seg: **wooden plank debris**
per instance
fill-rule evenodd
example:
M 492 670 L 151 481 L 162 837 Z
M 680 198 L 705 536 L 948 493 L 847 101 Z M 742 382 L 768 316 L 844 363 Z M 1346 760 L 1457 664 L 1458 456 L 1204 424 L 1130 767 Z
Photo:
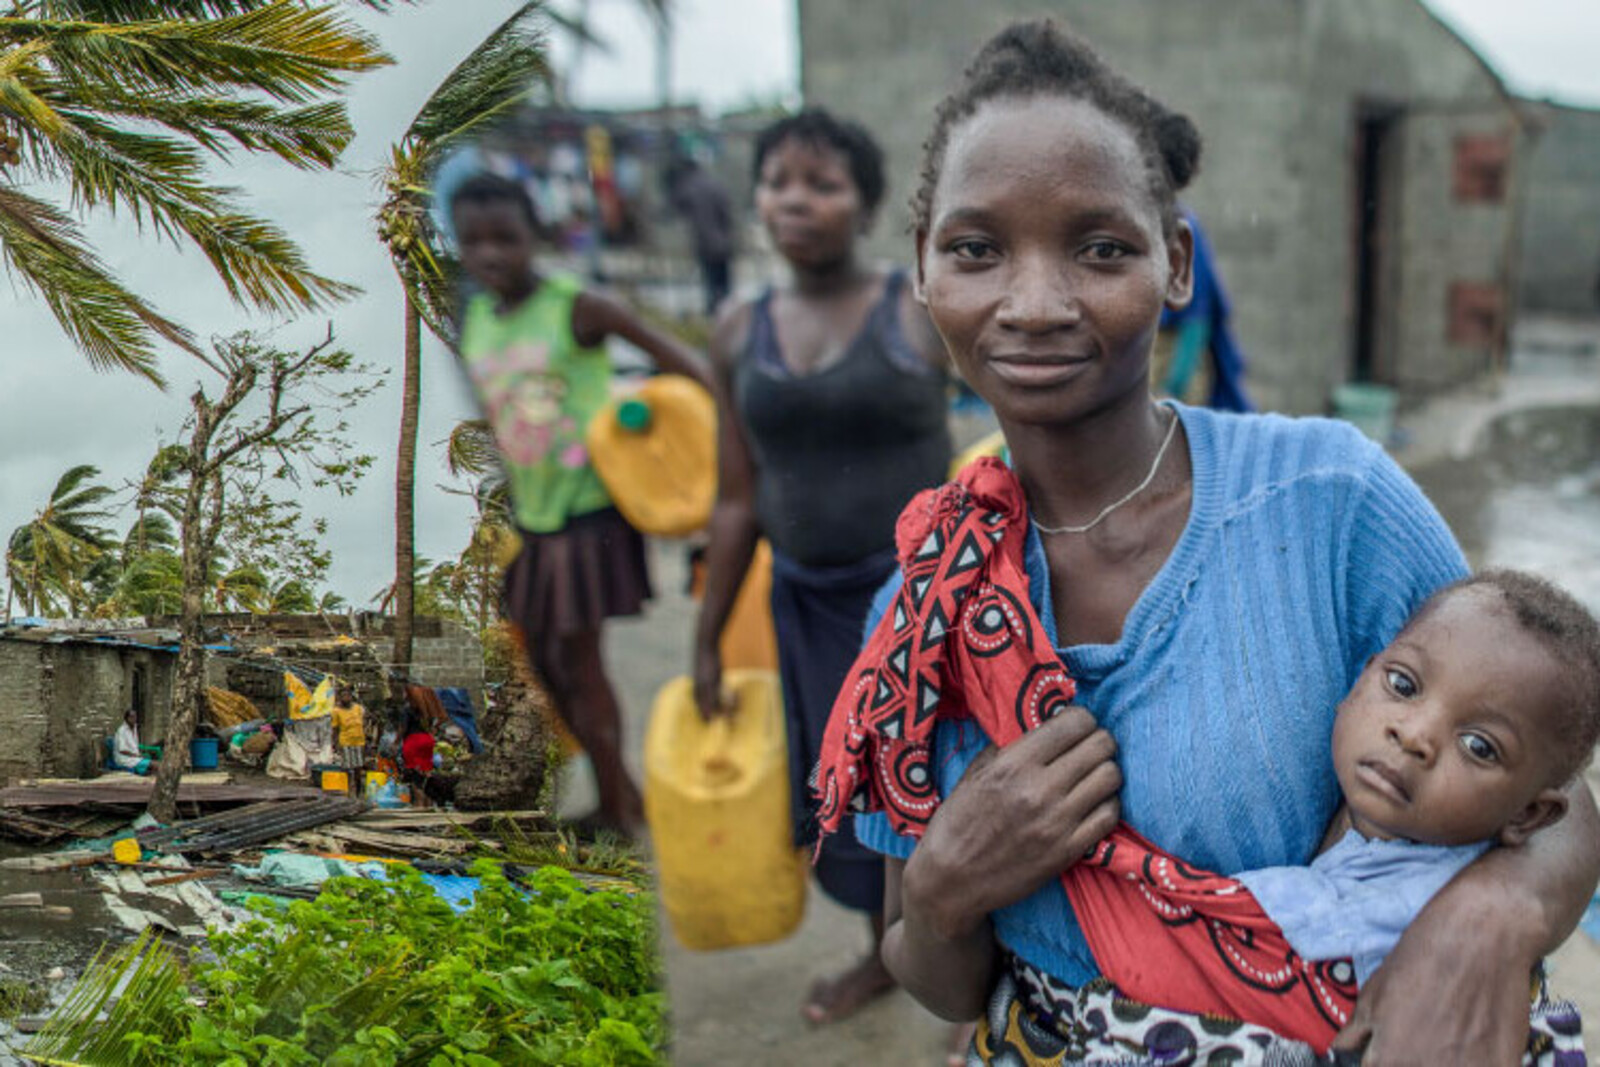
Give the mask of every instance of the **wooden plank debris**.
M 375 831 L 407 833 L 433 833 L 441 836 L 463 834 L 471 837 L 496 836 L 498 830 L 523 839 L 540 839 L 554 836 L 556 830 L 542 811 L 479 813 L 433 810 L 408 811 L 403 809 L 387 810 L 380 809 L 363 813 L 348 820 L 349 825 Z
M 465 838 L 450 838 L 414 833 L 393 833 L 358 827 L 345 822 L 321 828 L 320 833 L 355 846 L 361 851 L 400 856 L 423 857 L 464 854 L 474 847 L 475 842 Z M 484 844 L 499 848 L 499 842 L 484 841 Z

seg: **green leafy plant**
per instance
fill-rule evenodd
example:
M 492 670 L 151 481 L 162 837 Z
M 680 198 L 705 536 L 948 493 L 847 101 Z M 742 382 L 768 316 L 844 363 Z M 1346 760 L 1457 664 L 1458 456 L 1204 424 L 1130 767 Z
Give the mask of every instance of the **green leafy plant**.
M 168 951 L 142 938 L 86 972 L 51 1023 L 24 1052 L 42 1064 L 195 1064 L 357 1067 L 486 1067 L 497 1064 L 570 1064 L 582 1067 L 629 1067 L 662 1063 L 665 1028 L 653 937 L 653 909 L 648 895 L 587 889 L 566 869 L 542 867 L 523 891 L 492 862 L 480 860 L 471 870 L 482 881 L 473 906 L 458 915 L 409 867 L 396 867 L 387 881 L 333 879 L 315 902 L 295 902 L 209 940 L 210 952 L 183 965 Z

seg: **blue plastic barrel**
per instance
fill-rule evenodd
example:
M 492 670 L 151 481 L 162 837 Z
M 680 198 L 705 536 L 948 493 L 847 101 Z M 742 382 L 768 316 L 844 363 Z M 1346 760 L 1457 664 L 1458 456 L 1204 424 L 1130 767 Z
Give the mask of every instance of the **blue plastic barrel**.
M 214 769 L 219 766 L 219 746 L 216 738 L 195 738 L 190 743 L 191 766 L 195 770 Z

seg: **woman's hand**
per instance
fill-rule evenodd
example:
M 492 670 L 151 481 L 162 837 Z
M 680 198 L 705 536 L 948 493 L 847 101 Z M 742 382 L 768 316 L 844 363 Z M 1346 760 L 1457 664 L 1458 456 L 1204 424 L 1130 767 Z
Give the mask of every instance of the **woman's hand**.
M 978 756 L 932 818 L 921 841 L 907 862 L 891 861 L 887 868 L 885 914 L 890 926 L 883 944 L 883 960 L 897 980 L 930 1011 L 952 1022 L 978 1018 L 992 989 L 998 957 L 988 913 L 1020 901 L 1082 858 L 1119 821 L 1121 774 L 1114 761 L 1116 744 L 1083 709 L 1074 706 L 1003 750 L 990 748 Z
M 1083 708 L 1074 706 L 1004 749 L 982 752 L 938 809 L 905 869 L 905 907 L 920 912 L 931 928 L 946 938 L 958 938 L 978 928 L 989 913 L 1021 900 L 1074 864 L 1113 829 L 1121 816 L 1118 795 L 1122 782 L 1114 741 Z
M 694 661 L 693 686 L 696 703 L 703 720 L 709 721 L 719 714 L 726 714 L 732 710 L 722 694 L 722 667 L 719 650 L 714 644 L 706 647 L 697 647 Z

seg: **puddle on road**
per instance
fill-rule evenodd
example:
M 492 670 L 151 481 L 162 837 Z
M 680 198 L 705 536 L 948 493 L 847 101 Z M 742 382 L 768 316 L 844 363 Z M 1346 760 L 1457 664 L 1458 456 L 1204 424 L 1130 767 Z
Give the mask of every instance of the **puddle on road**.
M 1502 416 L 1488 427 L 1471 458 L 1427 464 L 1410 472 L 1446 517 L 1474 567 L 1501 566 L 1528 570 L 1555 581 L 1594 610 L 1600 612 L 1600 408 L 1567 406 L 1531 409 Z
M 35 872 L 0 869 L 0 895 L 38 891 L 46 905 L 71 907 L 71 918 L 49 917 L 27 908 L 0 909 L 0 978 L 25 980 L 45 986 L 53 999 L 57 1002 L 106 942 L 123 943 L 131 936 L 113 917 L 102 901 L 100 890 L 87 875 L 79 871 Z M 0 1022 L 0 1067 L 27 1062 L 15 1057 L 9 1049 L 22 1045 L 28 1038 Z M 42 849 L 0 841 L 0 859 L 36 854 Z M 63 977 L 51 983 L 45 977 L 58 969 Z

